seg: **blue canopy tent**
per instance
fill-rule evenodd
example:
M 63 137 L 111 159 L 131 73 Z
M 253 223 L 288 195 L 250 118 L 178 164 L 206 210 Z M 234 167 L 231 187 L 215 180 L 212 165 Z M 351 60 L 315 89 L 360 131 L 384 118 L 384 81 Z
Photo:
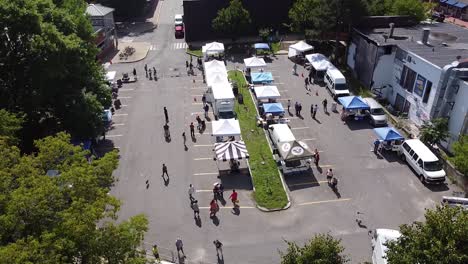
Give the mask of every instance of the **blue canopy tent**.
M 255 49 L 268 50 L 270 50 L 270 48 L 268 44 L 266 43 L 255 43 L 254 46 Z
M 387 141 L 404 140 L 404 138 L 397 130 L 392 127 L 383 127 L 379 128 L 375 128 L 373 129 L 377 136 L 382 140 Z
M 273 81 L 274 80 L 271 72 L 256 72 L 251 74 L 251 79 L 253 84 L 259 84 L 268 83 L 272 83 Z
M 348 110 L 369 110 L 370 108 L 364 100 L 359 96 L 347 96 L 345 97 L 339 97 L 338 100 L 343 107 Z
M 285 113 L 284 109 L 281 103 L 267 103 L 263 104 L 264 113 L 266 114 L 269 113 L 273 115 L 280 115 Z

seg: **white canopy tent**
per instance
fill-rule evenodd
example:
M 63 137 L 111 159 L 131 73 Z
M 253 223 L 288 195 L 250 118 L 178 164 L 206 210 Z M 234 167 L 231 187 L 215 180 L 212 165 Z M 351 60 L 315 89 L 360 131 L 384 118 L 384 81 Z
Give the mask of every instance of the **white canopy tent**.
M 205 62 L 204 64 L 204 68 L 205 72 L 207 72 L 211 70 L 218 69 L 226 71 L 226 67 L 223 61 L 216 60 L 212 60 L 208 62 Z
M 211 69 L 205 72 L 206 76 L 213 76 L 220 75 L 228 77 L 227 76 L 227 71 L 220 68 L 211 68 Z
M 212 124 L 212 136 L 221 136 L 219 137 L 226 136 L 240 136 L 241 132 L 240 128 L 239 121 L 234 119 L 219 119 L 221 120 L 213 121 Z
M 316 71 L 325 71 L 331 66 L 333 66 L 331 62 L 329 61 L 327 57 L 322 54 L 318 53 L 316 53 L 312 54 L 306 55 L 306 58 L 312 66 Z
M 206 80 L 206 82 L 208 86 L 212 86 L 218 84 L 222 84 L 229 83 L 228 78 L 227 80 L 227 75 L 226 75 L 219 73 L 217 74 L 208 74 Z
M 288 57 L 292 57 L 296 56 L 301 53 L 303 53 L 309 51 L 313 49 L 313 46 L 312 46 L 308 44 L 304 41 L 299 41 L 299 42 L 290 46 L 289 47 Z
M 106 80 L 110 82 L 113 82 L 115 78 L 116 74 L 116 71 L 110 71 L 106 73 Z
M 255 68 L 262 67 L 266 67 L 266 64 L 263 58 L 253 57 L 249 58 L 244 59 L 245 66 L 248 68 Z
M 224 45 L 225 44 L 217 42 L 213 42 L 211 43 L 207 43 L 206 45 L 202 46 L 202 52 L 205 58 L 208 56 L 220 54 L 224 53 L 225 50 Z
M 276 86 L 255 86 L 254 89 L 255 94 L 257 99 L 259 100 L 266 99 L 276 99 L 280 98 L 280 94 Z
M 234 99 L 235 97 L 229 83 L 226 84 L 216 84 L 212 86 L 213 96 L 213 97 L 215 100 L 220 99 Z

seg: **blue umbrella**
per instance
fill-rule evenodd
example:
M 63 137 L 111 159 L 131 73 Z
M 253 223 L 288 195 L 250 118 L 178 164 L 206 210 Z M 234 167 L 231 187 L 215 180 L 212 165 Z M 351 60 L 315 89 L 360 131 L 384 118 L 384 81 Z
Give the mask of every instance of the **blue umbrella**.
M 360 109 L 362 110 L 366 110 L 370 109 L 366 102 L 364 102 L 362 98 L 359 96 L 346 96 L 344 97 L 339 97 L 338 100 L 340 103 L 345 109 L 352 110 L 356 110 Z
M 404 140 L 404 138 L 397 130 L 392 127 L 383 127 L 379 128 L 374 128 L 374 132 L 376 133 L 379 138 L 385 141 Z

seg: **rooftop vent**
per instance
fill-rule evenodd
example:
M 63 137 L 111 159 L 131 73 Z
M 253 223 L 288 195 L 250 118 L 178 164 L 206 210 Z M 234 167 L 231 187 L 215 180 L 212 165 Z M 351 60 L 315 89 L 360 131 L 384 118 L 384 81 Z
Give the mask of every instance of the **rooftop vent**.
M 428 43 L 430 32 L 430 28 L 423 28 L 422 34 L 421 41 L 418 41 L 419 45 L 420 44 L 426 45 L 430 43 Z

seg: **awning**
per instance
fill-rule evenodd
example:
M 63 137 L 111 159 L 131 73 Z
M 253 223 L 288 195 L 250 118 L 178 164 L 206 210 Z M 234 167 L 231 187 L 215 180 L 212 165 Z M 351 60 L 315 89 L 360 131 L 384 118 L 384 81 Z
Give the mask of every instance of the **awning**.
M 468 6 L 468 4 L 467 3 L 459 2 L 454 5 L 454 6 L 458 8 L 462 9 Z
M 213 121 L 212 124 L 212 136 L 239 136 L 241 133 L 240 126 L 238 120 L 232 119 L 219 119 L 221 120 Z
M 235 160 L 248 159 L 249 155 L 244 142 L 242 141 L 228 141 L 230 142 L 220 143 L 215 143 L 215 151 L 216 159 L 219 160 L 226 161 L 231 160 Z
M 245 66 L 248 68 L 265 67 L 266 65 L 266 64 L 263 58 L 253 57 L 245 59 L 244 60 Z
M 251 77 L 252 83 L 256 84 L 263 83 L 269 83 L 273 82 L 273 77 L 271 72 L 254 72 L 256 73 L 251 73 Z
M 278 115 L 283 114 L 285 113 L 284 109 L 281 103 L 267 103 L 263 104 L 264 113 L 270 113 L 274 115 Z
M 205 72 L 206 72 L 212 69 L 222 69 L 226 70 L 226 67 L 223 61 L 215 60 L 210 60 L 212 61 L 204 62 L 204 66 Z
M 451 5 L 451 6 L 455 6 L 458 1 L 459 0 L 448 0 L 444 2 L 444 4 Z
M 392 127 L 382 127 L 380 128 L 375 128 L 373 129 L 374 131 L 381 140 L 387 141 L 400 140 L 404 140 L 404 138 L 397 130 Z
M 312 50 L 313 48 L 314 47 L 310 45 L 303 41 L 299 41 L 299 42 L 290 46 L 289 47 L 288 57 L 292 57 L 298 55 L 296 54 L 300 53 Z
M 226 86 L 226 84 L 216 84 L 212 86 L 213 98 L 217 100 L 230 99 L 234 99 L 235 97 L 232 90 L 232 89 L 228 82 Z
M 257 99 L 259 100 L 266 99 L 275 99 L 280 98 L 280 94 L 276 86 L 257 86 L 253 88 Z
M 116 71 L 110 71 L 106 73 L 106 80 L 110 82 L 114 81 L 116 75 Z
M 333 66 L 326 56 L 322 55 L 324 54 L 317 53 L 312 54 L 306 55 L 306 58 L 312 66 L 316 71 L 325 71 L 331 66 Z
M 345 97 L 339 97 L 338 100 L 340 103 L 345 109 L 352 110 L 356 110 L 360 109 L 363 110 L 370 109 L 368 105 L 363 100 L 360 96 L 347 96 Z
M 278 150 L 280 154 L 284 161 L 301 160 L 305 159 L 309 159 L 313 157 L 313 153 L 312 153 L 307 145 L 303 142 L 297 141 L 295 139 L 295 141 L 279 143 Z
M 268 44 L 266 43 L 255 43 L 254 46 L 255 49 L 264 49 L 269 50 L 270 48 Z
M 206 71 L 205 70 L 205 75 L 208 76 L 214 76 L 218 75 L 225 76 L 227 77 L 228 75 L 226 70 L 221 68 L 212 68 L 210 69 Z
M 202 46 L 202 53 L 206 54 L 210 54 L 223 53 L 225 49 L 223 43 L 215 42 L 211 42 L 213 43 L 207 43 L 206 45 Z

